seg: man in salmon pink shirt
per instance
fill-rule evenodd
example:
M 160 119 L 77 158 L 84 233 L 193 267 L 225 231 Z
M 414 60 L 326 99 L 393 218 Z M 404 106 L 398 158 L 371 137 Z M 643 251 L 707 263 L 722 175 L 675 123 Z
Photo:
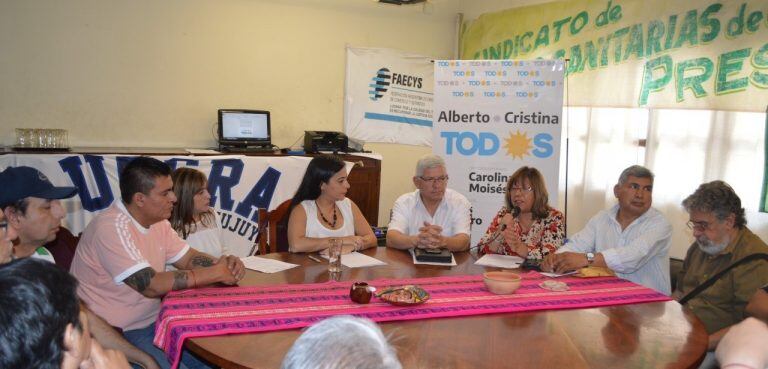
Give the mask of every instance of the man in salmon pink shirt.
M 78 293 L 91 309 L 114 326 L 122 329 L 127 340 L 154 357 L 160 366 L 169 367 L 163 352 L 152 344 L 154 325 L 161 305 L 161 297 L 173 290 L 179 290 L 218 283 L 234 285 L 244 276 L 245 270 L 239 258 L 225 255 L 218 259 L 189 247 L 175 232 L 168 221 L 175 200 L 170 166 L 156 159 L 142 156 L 133 159 L 120 174 L 121 201 L 117 201 L 91 221 L 82 234 L 70 271 L 80 282 Z M 188 353 L 182 355 L 182 365 L 189 368 L 208 367 Z M 179 270 L 165 271 L 168 263 Z

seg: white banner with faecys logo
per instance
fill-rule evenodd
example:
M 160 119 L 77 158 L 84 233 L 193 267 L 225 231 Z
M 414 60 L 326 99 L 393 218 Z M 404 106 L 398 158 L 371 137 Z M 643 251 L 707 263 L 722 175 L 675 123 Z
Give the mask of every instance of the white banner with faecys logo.
M 258 234 L 258 208 L 273 209 L 284 201 L 293 197 L 311 159 L 307 157 L 260 157 L 238 156 L 152 156 L 169 164 L 172 169 L 186 166 L 200 170 L 207 176 L 212 205 L 219 213 L 224 231 L 223 241 L 232 255 L 245 256 L 252 250 Z M 76 235 L 101 211 L 109 207 L 115 200 L 120 199 L 119 178 L 118 173 L 135 156 L 62 154 L 0 154 L 0 171 L 10 166 L 28 166 L 36 168 L 46 175 L 55 186 L 78 186 L 78 195 L 62 202 L 68 213 L 62 224 Z M 346 168 L 351 171 L 351 164 Z
M 426 57 L 383 48 L 359 48 L 347 47 L 345 94 L 345 132 L 349 137 L 369 142 L 378 142 L 430 146 L 432 137 L 432 109 L 433 69 L 431 60 Z
M 560 148 L 562 121 L 564 67 L 563 61 L 543 60 L 522 61 L 502 60 L 441 60 L 434 63 L 435 86 L 433 152 L 445 158 L 450 179 L 448 186 L 464 194 L 473 205 L 472 242 L 473 246 L 481 238 L 495 215 L 504 204 L 504 194 L 507 180 L 520 166 L 536 167 L 544 176 L 551 206 L 557 208 Z

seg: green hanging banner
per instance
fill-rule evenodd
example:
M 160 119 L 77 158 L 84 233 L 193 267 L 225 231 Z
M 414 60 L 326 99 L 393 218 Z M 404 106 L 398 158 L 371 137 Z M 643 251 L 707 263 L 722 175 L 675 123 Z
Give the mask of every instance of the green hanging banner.
M 463 25 L 460 41 L 460 59 L 568 59 L 569 101 L 572 106 L 594 106 L 684 108 L 738 111 L 762 111 L 768 98 L 768 0 L 729 1 L 693 0 L 571 0 L 511 9 L 483 15 Z

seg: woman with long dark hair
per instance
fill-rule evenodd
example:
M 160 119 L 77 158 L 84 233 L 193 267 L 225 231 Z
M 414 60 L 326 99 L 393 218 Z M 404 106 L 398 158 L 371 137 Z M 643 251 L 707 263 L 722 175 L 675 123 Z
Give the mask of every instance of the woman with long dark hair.
M 343 160 L 334 155 L 320 155 L 311 160 L 300 185 L 292 200 L 288 226 L 288 242 L 290 252 L 312 252 L 327 249 L 329 244 L 328 240 L 332 238 L 341 239 L 344 254 L 376 246 L 377 241 L 369 224 L 356 204 L 345 196 L 350 186 L 347 180 L 347 172 Z
M 194 169 L 184 167 L 175 170 L 172 174 L 173 190 L 177 200 L 174 205 L 170 221 L 173 228 L 189 245 L 197 250 L 218 258 L 224 254 L 224 248 L 221 241 L 222 232 L 221 223 L 217 214 L 210 204 L 211 197 L 207 189 L 207 179 L 204 173 Z
M 546 255 L 555 251 L 562 246 L 564 238 L 564 218 L 561 212 L 549 206 L 548 201 L 548 194 L 543 176 L 536 168 L 524 166 L 514 172 L 508 181 L 505 193 L 505 203 L 490 224 L 485 234 L 476 246 L 480 254 L 493 253 L 519 256 L 523 258 L 539 261 Z

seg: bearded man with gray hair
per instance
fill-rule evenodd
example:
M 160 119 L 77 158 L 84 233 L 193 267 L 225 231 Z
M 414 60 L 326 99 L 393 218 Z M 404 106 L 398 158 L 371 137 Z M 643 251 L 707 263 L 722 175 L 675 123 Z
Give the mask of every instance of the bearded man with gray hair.
M 768 279 L 768 261 L 750 256 L 756 254 L 768 254 L 768 245 L 746 227 L 745 211 L 737 194 L 727 183 L 718 180 L 700 185 L 696 191 L 681 203 L 689 215 L 688 227 L 692 229 L 695 242 L 690 246 L 677 281 L 677 289 L 673 295 L 677 299 L 685 298 L 687 307 L 702 321 L 709 335 L 709 350 L 714 349 L 720 339 L 730 327 L 746 318 L 745 308 L 751 297 Z M 694 296 L 686 296 L 709 279 L 735 264 L 740 263 L 726 272 L 711 285 Z M 751 259 L 739 262 L 746 257 Z

